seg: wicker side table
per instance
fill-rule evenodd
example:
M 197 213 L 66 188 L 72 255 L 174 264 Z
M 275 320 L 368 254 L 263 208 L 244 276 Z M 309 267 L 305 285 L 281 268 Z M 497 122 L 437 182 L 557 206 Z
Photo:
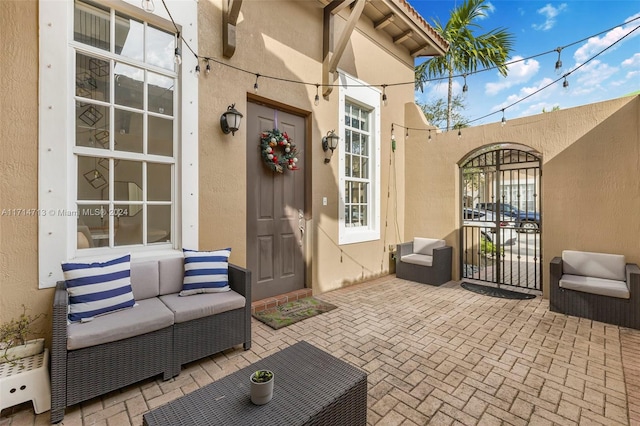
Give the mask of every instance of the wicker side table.
M 33 403 L 35 413 L 38 414 L 50 410 L 51 406 L 51 394 L 50 381 L 48 369 L 49 359 L 49 351 L 45 348 L 44 352 L 36 355 L 20 359 L 13 363 L 9 362 L 0 364 L 0 410 L 6 408 L 31 400 Z
M 306 342 L 299 342 L 253 364 L 151 411 L 143 415 L 143 425 L 183 426 L 244 425 L 269 426 L 320 425 L 365 426 L 367 415 L 367 373 L 337 358 Z M 265 405 L 257 406 L 250 403 L 249 386 L 249 375 L 257 369 L 268 369 L 274 372 L 274 398 Z

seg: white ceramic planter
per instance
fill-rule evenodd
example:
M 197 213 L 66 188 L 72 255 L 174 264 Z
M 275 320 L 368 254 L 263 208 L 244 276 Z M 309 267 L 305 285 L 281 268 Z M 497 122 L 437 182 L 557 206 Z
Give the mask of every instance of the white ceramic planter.
M 13 347 L 6 350 L 6 353 L 4 350 L 0 350 L 0 362 L 6 362 L 31 356 L 36 355 L 44 351 L 44 338 L 41 338 L 28 341 L 23 345 Z
M 273 396 L 274 384 L 274 376 L 267 382 L 261 383 L 257 383 L 252 380 L 250 375 L 250 394 L 252 403 L 256 405 L 263 405 L 267 403 L 271 400 Z

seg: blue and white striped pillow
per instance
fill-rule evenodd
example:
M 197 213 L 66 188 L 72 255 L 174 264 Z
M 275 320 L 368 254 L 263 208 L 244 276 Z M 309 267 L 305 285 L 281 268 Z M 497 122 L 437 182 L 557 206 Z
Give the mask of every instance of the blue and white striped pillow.
M 183 249 L 184 257 L 184 271 L 183 288 L 179 296 L 187 296 L 202 293 L 209 293 L 229 291 L 230 289 L 228 279 L 228 259 L 231 252 L 231 248 L 212 251 L 198 251 Z
M 130 281 L 130 254 L 101 263 L 63 263 L 62 267 L 69 298 L 69 310 L 68 319 L 73 322 L 91 319 L 95 316 L 134 306 L 135 302 Z

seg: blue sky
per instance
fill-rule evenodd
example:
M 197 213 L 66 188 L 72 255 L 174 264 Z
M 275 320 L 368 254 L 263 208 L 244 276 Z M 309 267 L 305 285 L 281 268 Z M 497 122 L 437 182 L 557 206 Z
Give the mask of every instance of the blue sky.
M 640 90 L 640 28 L 620 42 L 567 77 L 568 88 L 563 88 L 563 80 L 510 107 L 515 102 L 543 87 L 580 65 L 633 29 L 640 26 L 640 19 L 629 21 L 640 16 L 640 3 L 636 0 L 608 1 L 586 0 L 568 0 L 555 2 L 531 0 L 493 0 L 486 2 L 490 7 L 488 16 L 479 22 L 482 32 L 503 26 L 515 36 L 511 60 L 531 57 L 588 38 L 582 42 L 561 50 L 563 69 L 559 75 L 554 69 L 559 54 L 555 52 L 509 65 L 509 74 L 505 79 L 495 69 L 467 76 L 468 92 L 465 99 L 466 108 L 462 115 L 469 120 L 474 120 L 496 111 L 487 118 L 475 121 L 471 125 L 500 122 L 504 107 L 506 119 L 539 114 L 544 108 L 548 111 L 557 106 L 563 109 L 619 97 Z M 444 25 L 448 20 L 452 9 L 462 4 L 462 0 L 437 1 L 429 0 L 409 0 L 410 4 L 432 25 L 436 18 Z M 416 91 L 416 99 L 421 102 L 442 98 L 446 99 L 446 82 L 438 83 L 432 82 L 425 86 L 424 93 Z M 463 77 L 454 80 L 454 93 L 462 93 Z M 589 37 L 610 28 L 615 28 L 597 36 Z M 419 57 L 415 64 L 425 61 Z

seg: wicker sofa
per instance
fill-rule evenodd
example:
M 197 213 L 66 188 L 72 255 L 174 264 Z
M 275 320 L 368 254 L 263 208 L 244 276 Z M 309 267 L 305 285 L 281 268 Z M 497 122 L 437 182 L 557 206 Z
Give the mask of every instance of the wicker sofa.
M 241 344 L 246 351 L 251 345 L 251 278 L 248 270 L 229 264 L 229 284 L 231 291 L 179 297 L 183 280 L 183 257 L 173 257 L 130 263 L 131 285 L 136 303 L 135 307 L 103 315 L 85 323 L 67 323 L 68 297 L 65 281 L 59 282 L 56 288 L 53 305 L 51 372 L 52 403 L 51 423 L 61 422 L 67 407 L 161 374 L 165 381 L 179 374 L 182 365 Z
M 640 329 L 640 269 L 637 264 L 626 263 L 623 255 L 564 250 L 561 257 L 554 257 L 550 264 L 550 291 L 549 302 L 551 311 L 631 328 Z
M 446 245 L 445 240 L 416 237 L 413 241 L 399 244 L 397 248 L 396 277 L 421 283 L 439 286 L 451 280 L 452 276 L 452 247 Z

